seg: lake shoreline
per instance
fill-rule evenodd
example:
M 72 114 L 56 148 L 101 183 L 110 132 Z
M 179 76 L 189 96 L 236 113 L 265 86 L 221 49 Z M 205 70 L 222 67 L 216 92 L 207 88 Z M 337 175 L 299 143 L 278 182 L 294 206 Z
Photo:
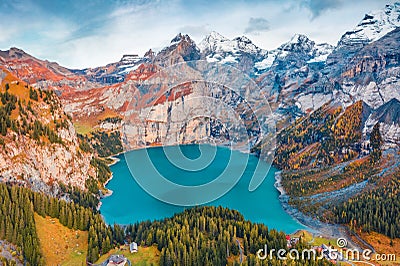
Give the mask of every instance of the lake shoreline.
M 111 170 L 111 174 L 109 178 L 102 184 L 103 188 L 106 192 L 105 194 L 100 195 L 100 199 L 98 205 L 96 206 L 96 210 L 99 211 L 102 205 L 101 199 L 103 199 L 112 195 L 113 193 L 113 191 L 107 188 L 106 187 L 109 182 L 113 179 L 114 175 L 114 174 Z M 109 158 L 112 162 L 107 165 L 110 167 L 118 163 L 120 160 L 120 159 L 116 157 L 124 153 L 123 152 L 116 154 L 107 157 L 108 160 Z
M 274 186 L 280 193 L 279 197 L 278 197 L 283 209 L 287 213 L 301 224 L 308 228 L 306 230 L 313 234 L 314 237 L 321 236 L 333 239 L 344 238 L 348 241 L 349 247 L 352 247 L 360 249 L 359 245 L 358 245 L 352 241 L 348 231 L 344 226 L 337 224 L 330 224 L 322 222 L 307 215 L 303 213 L 298 209 L 289 204 L 289 197 L 283 187 L 281 182 L 282 180 L 281 171 L 277 171 L 275 174 L 275 182 Z
M 281 175 L 281 171 L 277 171 L 275 174 L 275 182 L 274 186 L 280 193 L 279 197 L 278 197 L 281 204 L 285 212 L 286 212 L 300 223 L 308 228 L 311 233 L 318 233 L 327 237 L 340 237 L 342 234 L 338 233 L 339 225 L 331 224 L 324 223 L 318 220 L 304 214 L 301 211 L 289 204 L 289 199 L 291 198 L 287 194 L 283 187 L 281 183 L 282 180 Z
M 235 177 L 238 184 L 233 187 L 225 197 L 222 196 L 207 205 L 215 206 L 219 205 L 240 211 L 246 219 L 258 223 L 264 223 L 270 227 L 290 233 L 303 227 L 283 210 L 274 187 L 274 173 L 276 169 L 266 162 L 257 158 L 254 154 L 235 149 L 225 146 L 199 144 L 208 146 L 201 152 L 205 152 L 204 156 L 215 156 L 214 152 L 219 152 L 206 168 L 201 164 L 201 171 L 194 171 L 186 170 L 182 163 L 191 163 L 187 160 L 183 160 L 183 156 L 171 157 L 182 161 L 177 161 L 178 167 L 169 161 L 169 157 L 165 155 L 162 147 L 153 147 L 149 148 L 149 155 L 154 157 L 156 161 L 149 161 L 146 151 L 140 149 L 131 151 L 125 155 L 119 155 L 120 163 L 111 167 L 113 174 L 112 180 L 106 187 L 114 191 L 111 197 L 102 198 L 101 212 L 105 217 L 107 221 L 115 221 L 123 224 L 150 219 L 161 219 L 172 216 L 176 212 L 180 211 L 180 206 L 161 203 L 140 187 L 131 176 L 130 169 L 126 164 L 125 160 L 134 160 L 133 167 L 140 167 L 133 173 L 139 175 L 154 174 L 154 168 L 149 166 L 155 163 L 161 174 L 174 182 L 188 186 L 194 186 L 201 182 L 200 184 L 211 182 L 215 177 L 225 173 L 226 182 L 230 180 L 226 173 L 230 171 Z M 119 212 L 122 202 L 128 202 L 132 201 L 132 195 L 141 198 L 142 204 L 136 207 L 135 211 Z M 249 184 L 254 177 L 261 179 L 265 174 L 269 174 L 260 188 L 254 191 L 248 191 Z M 200 153 L 199 149 L 194 144 L 181 146 L 183 153 L 192 157 Z M 253 204 L 262 201 L 271 203 L 269 204 Z M 168 151 L 172 152 L 179 152 L 179 147 L 174 149 Z M 187 173 L 190 178 L 182 179 Z M 204 193 L 214 193 L 207 191 Z M 239 174 L 243 175 L 240 179 Z
M 289 204 L 289 197 L 283 187 L 281 183 L 281 172 L 277 171 L 275 174 L 275 181 L 273 184 L 274 188 L 279 192 L 278 200 L 284 212 L 285 212 L 297 222 L 305 227 L 305 230 L 309 231 L 314 235 L 321 235 L 325 236 L 329 238 L 335 238 L 342 237 L 345 231 L 344 231 L 342 226 L 333 224 L 327 224 L 308 216 L 304 214 L 299 210 Z M 114 192 L 111 190 L 106 188 L 107 184 L 115 177 L 113 172 L 110 177 L 103 185 L 108 192 L 101 196 L 101 199 L 111 196 Z M 119 157 L 122 153 L 118 154 L 107 157 L 113 161 L 108 165 L 110 166 L 114 165 L 121 161 Z M 98 207 L 98 211 L 102 207 L 102 202 L 100 200 Z M 218 147 L 230 149 L 230 147 L 224 146 L 220 146 Z M 245 153 L 243 151 L 235 150 L 241 153 Z M 139 150 L 142 148 L 134 149 L 135 150 Z M 194 145 L 192 144 L 185 144 L 188 145 Z M 149 147 L 152 148 L 158 148 L 156 147 Z

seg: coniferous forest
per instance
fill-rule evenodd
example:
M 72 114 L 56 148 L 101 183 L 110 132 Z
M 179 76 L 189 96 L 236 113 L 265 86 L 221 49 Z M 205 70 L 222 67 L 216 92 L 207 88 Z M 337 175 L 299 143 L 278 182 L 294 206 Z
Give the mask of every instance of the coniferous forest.
M 364 193 L 353 198 L 348 201 L 341 204 L 337 207 L 334 207 L 334 222 L 345 224 L 349 224 L 352 230 L 360 229 L 366 232 L 376 231 L 393 239 L 396 238 L 400 238 L 400 223 L 399 219 L 400 215 L 400 171 L 397 171 L 392 179 L 385 185 L 369 192 L 370 193 Z
M 285 233 L 267 229 L 266 225 L 253 223 L 244 220 L 243 216 L 236 211 L 220 207 L 196 207 L 185 211 L 170 218 L 153 222 L 147 221 L 122 227 L 118 225 L 109 226 L 105 224 L 101 216 L 95 209 L 84 207 L 76 203 L 58 199 L 41 193 L 33 192 L 29 189 L 15 186 L 11 187 L 0 183 L 0 239 L 4 239 L 21 248 L 26 265 L 44 265 L 45 261 L 40 251 L 40 243 L 36 231 L 34 219 L 34 212 L 44 217 L 48 216 L 59 219 L 60 223 L 69 228 L 88 231 L 88 249 L 87 262 L 96 262 L 100 255 L 106 253 L 113 248 L 122 244 L 126 241 L 135 241 L 144 246 L 156 245 L 161 254 L 159 265 L 226 265 L 228 255 L 240 256 L 238 240 L 241 244 L 242 253 L 246 258 L 243 265 L 284 265 L 284 261 L 278 261 L 275 256 L 272 260 L 260 261 L 255 255 L 258 249 L 263 248 L 265 244 L 274 249 L 286 248 Z M 299 261 L 292 265 L 330 265 L 326 260 L 314 261 Z M 303 243 L 299 243 L 300 250 L 308 246 Z

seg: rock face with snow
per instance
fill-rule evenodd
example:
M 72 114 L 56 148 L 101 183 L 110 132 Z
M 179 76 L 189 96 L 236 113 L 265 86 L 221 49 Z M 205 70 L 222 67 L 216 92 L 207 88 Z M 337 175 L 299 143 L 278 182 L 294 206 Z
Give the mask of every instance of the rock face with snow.
M 363 133 L 368 136 L 371 132 L 373 127 L 376 123 L 380 123 L 380 131 L 386 147 L 400 147 L 400 101 L 394 98 L 389 101 L 375 110 L 373 110 L 364 124 Z
M 341 77 L 337 79 L 344 92 L 349 95 L 354 99 L 361 99 L 374 108 L 377 108 L 385 103 L 389 102 L 392 98 L 400 99 L 400 52 L 398 48 L 400 41 L 400 28 L 397 28 L 380 39 L 363 47 L 350 61 L 344 68 Z
M 296 116 L 300 114 L 309 112 L 318 108 L 331 99 L 333 96 L 326 92 L 323 86 L 313 86 L 313 84 L 325 79 L 322 73 L 326 59 L 333 49 L 332 45 L 326 44 L 318 44 L 303 35 L 296 34 L 286 43 L 282 45 L 275 50 L 269 52 L 265 66 L 265 70 L 260 73 L 258 80 L 261 87 L 275 104 L 279 112 L 284 113 L 289 113 Z
M 338 44 L 338 49 L 347 46 L 353 46 L 357 44 L 367 44 L 378 40 L 393 30 L 400 26 L 400 3 L 395 3 L 392 5 L 386 5 L 384 9 L 371 12 L 365 15 L 361 22 L 352 30 L 345 33 L 341 38 Z
M 315 45 L 304 36 L 296 36 L 290 41 L 270 53 L 274 58 L 269 59 L 270 66 L 259 78 L 260 85 L 279 106 L 280 111 L 296 116 L 313 111 L 327 101 L 333 100 L 347 106 L 358 100 L 362 100 L 372 107 L 377 108 L 393 98 L 400 99 L 398 87 L 399 73 L 398 67 L 399 63 L 398 51 L 399 39 L 399 24 L 400 4 L 388 5 L 382 10 L 372 12 L 365 17 L 354 30 L 345 33 L 335 47 L 327 45 Z
M 93 68 L 89 68 L 81 70 L 72 70 L 74 73 L 85 76 L 89 81 L 104 84 L 111 84 L 125 81 L 124 80 L 126 75 L 130 72 L 138 68 L 142 63 L 149 62 L 152 54 L 146 54 L 143 58 L 136 54 L 126 54 L 128 55 L 123 55 L 120 61 L 113 63 L 111 63 L 105 66 Z
M 318 44 L 308 38 L 307 36 L 299 34 L 295 34 L 288 42 L 283 44 L 276 49 L 268 52 L 268 57 L 264 60 L 264 64 L 257 64 L 263 67 L 257 67 L 258 70 L 265 70 L 275 65 L 280 70 L 287 70 L 292 67 L 300 68 L 305 65 L 313 63 L 325 62 L 328 56 L 332 51 L 334 47 L 326 43 Z
M 246 36 L 237 37 L 231 40 L 214 31 L 213 31 L 202 40 L 199 45 L 202 54 L 202 58 L 210 62 L 218 62 L 218 63 L 231 65 L 237 67 L 246 73 L 253 72 L 255 65 L 265 59 L 267 55 L 267 51 L 260 48 L 255 45 Z
M 392 5 L 386 5 L 384 9 L 371 12 L 365 15 L 361 21 L 354 29 L 347 32 L 340 39 L 334 51 L 327 61 L 327 65 L 341 65 L 345 64 L 361 49 L 366 45 L 378 40 L 390 32 L 400 26 L 400 3 L 396 3 Z

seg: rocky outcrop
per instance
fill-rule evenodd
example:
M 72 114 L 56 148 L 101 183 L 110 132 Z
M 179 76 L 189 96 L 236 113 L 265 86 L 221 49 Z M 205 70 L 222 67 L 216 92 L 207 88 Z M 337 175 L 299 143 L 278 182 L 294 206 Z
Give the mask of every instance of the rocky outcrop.
M 85 190 L 85 181 L 91 176 L 96 178 L 96 170 L 89 164 L 93 155 L 80 151 L 78 142 L 73 125 L 69 122 L 68 129 L 60 130 L 58 133 L 64 141 L 64 144 L 41 145 L 28 137 L 11 133 L 6 136 L 4 148 L 0 154 L 0 181 L 5 182 L 21 184 L 30 187 L 35 191 L 43 191 L 49 193 L 54 193 L 53 189 L 57 187 L 58 182 L 69 185 L 78 187 Z
M 154 64 L 163 67 L 167 67 L 175 64 L 182 63 L 187 61 L 200 60 L 200 50 L 192 39 L 187 35 L 182 35 L 180 32 L 177 36 L 172 39 L 170 45 L 161 50 L 156 56 L 154 60 Z
M 340 78 L 338 79 L 345 93 L 349 94 L 355 99 L 361 99 L 374 108 L 377 108 L 385 103 L 389 102 L 392 98 L 400 99 L 400 90 L 398 89 L 400 85 L 400 54 L 398 47 L 400 40 L 400 28 L 398 28 L 383 37 L 377 41 L 367 45 L 358 52 L 345 67 Z
M 372 111 L 368 117 L 364 125 L 363 132 L 366 136 L 370 134 L 375 124 L 378 123 L 380 124 L 380 131 L 386 147 L 400 147 L 400 101 L 396 99 L 391 99 L 391 100 L 378 108 Z
M 85 189 L 85 182 L 90 177 L 97 177 L 96 169 L 90 164 L 93 154 L 83 151 L 80 147 L 74 127 L 70 119 L 65 113 L 59 100 L 53 92 L 45 92 L 34 89 L 5 70 L 0 68 L 0 73 L 4 80 L 0 80 L 2 93 L 16 96 L 17 103 L 10 115 L 2 111 L 2 119 L 10 120 L 10 126 L 0 136 L 1 145 L 0 154 L 0 181 L 18 184 L 31 187 L 33 190 L 56 194 L 59 182 L 65 184 Z

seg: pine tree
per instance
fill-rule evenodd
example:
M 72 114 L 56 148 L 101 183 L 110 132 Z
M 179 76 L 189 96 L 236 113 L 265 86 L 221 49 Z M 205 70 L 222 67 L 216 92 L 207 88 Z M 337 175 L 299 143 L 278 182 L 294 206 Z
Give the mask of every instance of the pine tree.
M 370 136 L 371 152 L 371 159 L 372 163 L 375 163 L 379 161 L 381 157 L 382 153 L 381 149 L 382 139 L 380 132 L 380 126 L 378 121 L 374 126 Z
M 0 126 L 1 130 L 1 134 L 4 136 L 6 136 L 7 132 L 7 128 L 5 120 L 1 120 Z
M 30 99 L 37 101 L 38 101 L 38 95 L 37 91 L 31 88 L 29 90 L 29 95 Z

